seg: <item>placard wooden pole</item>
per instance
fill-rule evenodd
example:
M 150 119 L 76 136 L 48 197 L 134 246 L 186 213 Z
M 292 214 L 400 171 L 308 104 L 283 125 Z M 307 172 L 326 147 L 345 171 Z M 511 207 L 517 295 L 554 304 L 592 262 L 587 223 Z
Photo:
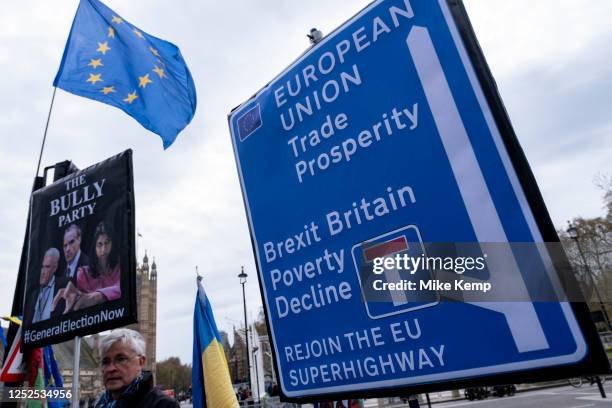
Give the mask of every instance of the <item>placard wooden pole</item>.
M 79 385 L 80 363 L 80 353 L 81 337 L 77 335 L 74 339 L 74 362 L 73 366 L 72 387 L 72 399 L 71 408 L 79 408 Z

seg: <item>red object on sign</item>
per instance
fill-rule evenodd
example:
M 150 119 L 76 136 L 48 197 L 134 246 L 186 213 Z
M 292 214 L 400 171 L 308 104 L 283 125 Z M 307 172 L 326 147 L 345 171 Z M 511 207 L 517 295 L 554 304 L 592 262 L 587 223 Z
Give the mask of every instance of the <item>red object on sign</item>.
M 372 262 L 375 258 L 384 257 L 400 252 L 404 251 L 408 249 L 408 244 L 405 236 L 400 236 L 389 241 L 377 244 L 372 246 L 368 248 L 363 251 L 364 257 L 366 262 Z

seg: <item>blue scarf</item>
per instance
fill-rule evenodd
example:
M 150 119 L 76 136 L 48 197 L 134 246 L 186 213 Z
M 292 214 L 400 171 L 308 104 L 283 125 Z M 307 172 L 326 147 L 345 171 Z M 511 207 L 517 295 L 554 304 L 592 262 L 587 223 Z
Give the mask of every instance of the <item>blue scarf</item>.
M 96 405 L 96 408 L 127 408 L 126 401 L 128 399 L 132 396 L 139 392 L 140 385 L 144 379 L 144 373 L 141 372 L 124 391 L 120 395 L 119 399 L 115 400 L 113 399 L 111 394 L 108 390 L 103 393 L 100 399 Z

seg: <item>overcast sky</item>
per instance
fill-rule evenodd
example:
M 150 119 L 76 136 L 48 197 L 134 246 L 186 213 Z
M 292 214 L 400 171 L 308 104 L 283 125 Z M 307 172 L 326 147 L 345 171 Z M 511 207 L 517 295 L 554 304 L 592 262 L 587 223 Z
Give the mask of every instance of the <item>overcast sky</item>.
M 261 304 L 250 241 L 227 124 L 227 113 L 257 91 L 309 46 L 305 34 L 314 26 L 327 33 L 367 5 L 365 1 L 348 0 L 306 1 L 286 0 L 240 0 L 231 2 L 188 0 L 173 2 L 158 0 L 106 0 L 107 5 L 140 29 L 178 44 L 194 78 L 198 95 L 198 108 L 194 119 L 169 150 L 163 151 L 160 139 L 116 108 L 58 90 L 43 158 L 44 167 L 69 158 L 81 169 L 131 147 L 134 151 L 136 208 L 140 258 L 145 248 L 158 265 L 158 360 L 178 354 L 182 361 L 191 362 L 193 304 L 195 300 L 195 265 L 199 265 L 220 328 L 229 331 L 243 320 L 241 291 L 237 276 L 243 264 L 248 275 L 247 302 L 250 317 L 256 317 Z M 595 217 L 603 213 L 601 194 L 592 181 L 598 174 L 612 173 L 612 18 L 612 3 L 608 0 L 571 1 L 549 0 L 465 0 L 471 19 L 519 139 L 531 165 L 555 225 L 560 228 L 573 216 Z M 78 1 L 23 0 L 6 2 L 0 15 L 0 132 L 2 136 L 0 191 L 0 316 L 10 312 L 26 220 L 27 206 L 52 90 L 52 85 Z

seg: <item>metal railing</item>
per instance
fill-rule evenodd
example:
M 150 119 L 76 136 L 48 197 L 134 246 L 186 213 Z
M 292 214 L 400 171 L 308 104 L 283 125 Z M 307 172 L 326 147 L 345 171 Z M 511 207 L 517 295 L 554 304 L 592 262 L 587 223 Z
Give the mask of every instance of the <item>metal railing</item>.
M 257 401 L 239 401 L 239 406 L 242 408 L 298 408 L 302 406 L 299 404 L 283 402 L 280 401 L 280 397 L 267 397 Z

